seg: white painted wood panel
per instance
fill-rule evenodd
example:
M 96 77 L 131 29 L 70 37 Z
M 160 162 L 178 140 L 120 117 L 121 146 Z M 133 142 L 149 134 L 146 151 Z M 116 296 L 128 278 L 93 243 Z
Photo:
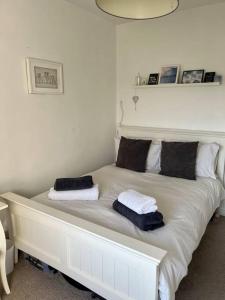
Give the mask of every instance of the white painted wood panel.
M 10 213 L 12 218 L 15 246 L 29 254 L 36 257 L 81 283 L 105 298 L 109 300 L 120 300 L 124 299 L 135 300 L 146 300 L 157 299 L 158 295 L 158 268 L 160 263 L 166 254 L 164 250 L 157 248 L 108 229 L 86 221 L 17 195 L 8 193 L 1 196 L 9 202 Z

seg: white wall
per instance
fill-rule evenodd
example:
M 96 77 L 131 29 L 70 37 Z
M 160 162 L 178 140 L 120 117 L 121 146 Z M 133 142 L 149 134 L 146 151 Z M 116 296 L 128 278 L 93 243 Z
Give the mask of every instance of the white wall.
M 145 76 L 155 72 L 159 72 L 162 65 L 175 64 L 180 64 L 183 70 L 200 69 L 204 69 L 207 71 L 215 71 L 222 75 L 225 80 L 225 41 L 224 37 L 225 21 L 225 4 L 217 4 L 174 13 L 166 17 L 158 19 L 145 21 L 140 21 L 119 25 L 117 28 L 117 73 L 118 77 L 117 103 L 123 99 L 125 111 L 124 124 L 135 125 L 175 128 L 213 130 L 225 131 L 225 85 L 218 87 L 196 88 L 163 88 L 139 90 L 137 92 L 140 98 L 136 113 L 131 99 L 135 92 L 132 85 L 138 72 Z M 119 105 L 117 105 L 117 121 L 120 121 L 120 112 Z
M 63 0 L 0 0 L 0 165 L 0 192 L 14 191 L 24 195 L 31 196 L 48 188 L 58 176 L 75 176 L 89 171 L 112 161 L 113 157 L 113 139 L 115 127 L 115 112 L 116 84 L 115 57 L 116 53 L 115 44 L 115 27 L 106 21 Z M 47 59 L 62 62 L 64 67 L 64 73 L 65 91 L 64 95 L 28 95 L 26 89 L 25 56 Z

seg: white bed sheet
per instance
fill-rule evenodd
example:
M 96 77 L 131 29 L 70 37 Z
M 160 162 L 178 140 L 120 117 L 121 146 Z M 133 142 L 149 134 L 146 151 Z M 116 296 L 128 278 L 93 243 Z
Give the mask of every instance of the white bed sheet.
M 162 300 L 169 300 L 174 299 L 176 291 L 182 278 L 187 274 L 188 265 L 190 262 L 194 251 L 198 245 L 209 221 L 224 196 L 224 191 L 222 185 L 218 180 L 201 178 L 195 181 L 174 178 L 148 173 L 138 173 L 110 165 L 102 168 L 92 173 L 94 182 L 99 184 L 100 190 L 100 199 L 97 201 L 56 201 L 48 200 L 46 192 L 31 199 L 67 212 L 106 227 L 166 250 L 169 253 L 160 265 L 159 282 L 159 295 Z M 140 230 L 128 220 L 120 215 L 112 209 L 112 203 L 118 197 L 119 193 L 127 189 L 134 189 L 142 193 L 152 196 L 157 199 L 157 203 L 159 210 L 164 216 L 165 226 L 154 231 L 144 232 Z

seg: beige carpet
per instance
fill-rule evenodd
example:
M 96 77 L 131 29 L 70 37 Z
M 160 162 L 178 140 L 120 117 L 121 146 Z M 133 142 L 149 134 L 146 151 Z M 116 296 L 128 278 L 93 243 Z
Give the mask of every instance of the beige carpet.
M 220 300 L 225 299 L 225 217 L 221 217 L 210 224 L 198 249 L 194 254 L 192 262 L 189 268 L 189 274 L 182 282 L 176 296 L 176 300 Z M 60 274 L 53 275 L 44 273 L 33 267 L 22 259 L 17 265 L 11 279 L 11 294 L 8 296 L 3 296 L 3 300 L 74 300 L 87 300 L 91 299 L 90 293 L 80 291 L 74 288 L 67 283 Z
M 176 300 L 221 300 L 225 299 L 225 217 L 221 217 L 218 219 L 214 219 L 214 221 L 209 223 L 205 234 L 198 248 L 195 252 L 191 263 L 189 267 L 189 271 L 187 277 L 183 279 L 176 294 Z
M 44 273 L 31 265 L 26 261 L 24 259 L 20 259 L 19 263 L 17 264 L 12 277 L 10 281 L 11 294 L 7 296 L 3 295 L 2 300 L 66 300 L 90 300 L 91 298 L 90 293 L 81 291 L 73 287 L 65 281 L 63 277 L 59 273 L 55 274 Z

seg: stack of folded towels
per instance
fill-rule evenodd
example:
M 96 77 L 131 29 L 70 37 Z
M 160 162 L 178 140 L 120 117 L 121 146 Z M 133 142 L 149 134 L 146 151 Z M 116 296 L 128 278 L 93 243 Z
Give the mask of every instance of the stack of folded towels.
M 161 213 L 157 211 L 158 209 L 155 199 L 149 196 L 145 195 L 133 190 L 128 190 L 123 192 L 119 195 L 117 200 L 113 203 L 113 208 L 119 213 L 130 220 L 134 224 L 142 230 L 147 231 L 156 229 L 164 226 L 163 217 Z
M 62 178 L 56 179 L 54 186 L 54 188 L 51 188 L 48 195 L 48 198 L 52 200 L 98 200 L 99 194 L 99 190 L 98 185 L 93 183 L 93 181 L 92 176 L 82 176 L 84 177 L 74 178 Z

